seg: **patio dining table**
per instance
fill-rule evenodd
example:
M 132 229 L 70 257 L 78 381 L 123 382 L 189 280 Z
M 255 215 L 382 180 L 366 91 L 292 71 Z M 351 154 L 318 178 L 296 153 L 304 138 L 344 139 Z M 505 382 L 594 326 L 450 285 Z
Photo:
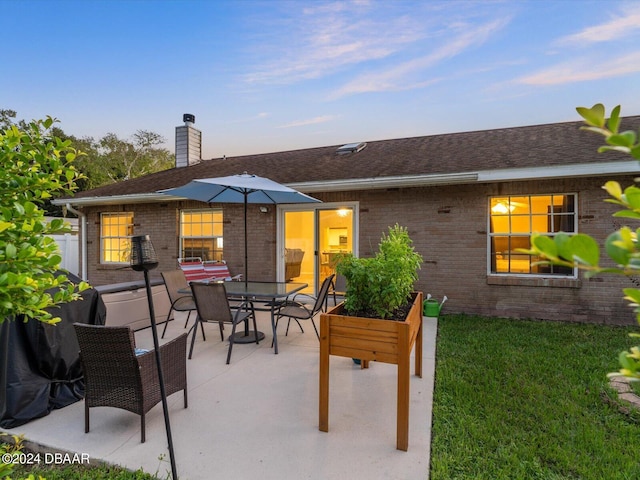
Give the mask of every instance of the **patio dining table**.
M 278 348 L 276 326 L 276 313 L 281 301 L 307 287 L 308 283 L 290 282 L 270 282 L 248 281 L 230 281 L 225 283 L 225 287 L 227 295 L 230 300 L 239 299 L 245 301 L 262 303 L 269 308 L 273 335 L 274 354 L 278 354 Z M 237 333 L 234 339 L 234 343 L 251 343 L 255 341 L 255 336 L 245 325 L 245 332 Z M 178 293 L 190 293 L 190 288 L 188 289 L 181 289 Z M 264 333 L 258 332 L 259 341 L 265 338 Z

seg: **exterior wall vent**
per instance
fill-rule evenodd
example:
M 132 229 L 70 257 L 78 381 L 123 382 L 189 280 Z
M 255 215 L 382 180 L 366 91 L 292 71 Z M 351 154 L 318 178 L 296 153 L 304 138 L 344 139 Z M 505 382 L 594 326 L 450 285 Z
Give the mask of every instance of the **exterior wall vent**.
M 364 149 L 368 144 L 364 142 L 360 142 L 358 143 L 352 143 L 346 144 L 340 147 L 335 152 L 340 155 L 356 153 Z

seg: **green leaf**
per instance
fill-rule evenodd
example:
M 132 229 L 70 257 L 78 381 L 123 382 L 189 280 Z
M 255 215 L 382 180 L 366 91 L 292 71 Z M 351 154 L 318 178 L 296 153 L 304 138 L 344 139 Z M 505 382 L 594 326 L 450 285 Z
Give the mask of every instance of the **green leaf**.
M 587 126 L 584 126 L 580 127 L 580 130 L 585 131 L 587 131 L 599 134 L 605 136 L 609 135 L 609 131 L 607 129 L 599 127 Z
M 551 238 L 547 236 L 537 235 L 533 235 L 531 239 L 532 245 L 540 252 L 550 259 L 558 259 L 558 249 L 556 243 Z
M 598 127 L 605 127 L 605 108 L 603 104 L 599 103 L 590 108 L 582 107 L 577 107 L 576 109 L 579 115 L 583 117 L 588 124 Z
M 618 358 L 620 364 L 623 368 L 631 370 L 633 367 L 632 363 L 633 364 L 632 360 L 628 357 L 628 352 L 624 351 L 621 351 Z
M 617 268 L 601 268 L 596 271 L 593 271 L 593 275 L 596 275 L 602 273 L 609 273 L 619 275 L 625 275 L 625 271 L 623 269 Z M 587 272 L 587 275 L 589 275 L 589 272 Z
M 612 215 L 615 217 L 625 218 L 629 218 L 640 219 L 640 213 L 629 210 L 622 210 L 617 212 L 616 212 Z
M 40 214 L 41 211 L 39 209 L 37 205 L 32 202 L 26 202 L 24 203 L 25 213 L 26 215 L 30 215 Z
M 64 227 L 65 223 L 64 219 L 58 218 L 53 218 L 50 223 L 50 227 L 51 229 L 56 231 L 61 229 Z
M 15 258 L 17 254 L 17 249 L 15 245 L 11 243 L 8 243 L 5 248 L 5 252 L 6 258 L 11 259 Z
M 606 142 L 610 145 L 615 146 L 620 146 L 630 148 L 634 146 L 636 140 L 636 136 L 635 132 L 631 131 L 626 131 L 619 134 L 611 135 L 606 138 Z
M 567 251 L 568 245 L 569 239 L 570 241 L 571 236 L 563 232 L 559 232 L 553 239 L 554 242 L 558 250 L 558 254 L 562 257 L 569 261 L 573 261 L 571 252 Z
M 625 295 L 625 299 L 640 304 L 640 290 L 635 288 L 626 288 L 622 290 Z
M 0 221 L 0 233 L 14 226 L 15 225 L 11 222 L 8 222 L 1 220 Z
M 599 247 L 596 241 L 591 237 L 585 234 L 578 234 L 571 237 L 566 243 L 569 250 L 571 251 L 572 259 L 580 263 L 592 266 L 597 266 L 599 261 Z
M 614 232 L 608 236 L 605 242 L 605 250 L 607 254 L 616 264 L 621 265 L 628 265 L 631 253 L 628 249 L 621 245 L 622 242 L 620 232 Z
M 623 153 L 628 154 L 630 153 L 630 149 L 628 147 L 618 146 L 613 146 L 611 147 L 607 146 L 603 146 L 598 148 L 598 153 L 602 153 L 610 151 L 619 152 Z
M 609 119 L 607 123 L 608 128 L 612 133 L 617 133 L 619 128 L 620 122 L 620 116 L 621 106 L 617 105 L 612 111 Z
M 17 214 L 21 216 L 25 214 L 25 207 L 21 204 L 16 202 L 16 203 L 13 204 L 13 208 L 14 208 Z
M 603 187 L 602 188 L 612 197 L 616 199 L 620 200 L 622 196 L 622 189 L 619 183 L 615 181 L 607 181 Z
M 59 255 L 53 255 L 48 258 L 47 266 L 52 268 L 56 268 L 60 265 L 62 261 L 62 257 Z

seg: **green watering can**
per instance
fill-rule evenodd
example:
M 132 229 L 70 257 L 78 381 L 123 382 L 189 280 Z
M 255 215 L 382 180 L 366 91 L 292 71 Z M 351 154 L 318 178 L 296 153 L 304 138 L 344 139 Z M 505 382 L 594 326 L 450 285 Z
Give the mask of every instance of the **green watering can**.
M 442 302 L 438 303 L 438 300 L 432 299 L 429 293 L 427 298 L 423 304 L 423 315 L 427 317 L 438 317 L 440 313 L 442 306 L 448 298 L 444 295 Z

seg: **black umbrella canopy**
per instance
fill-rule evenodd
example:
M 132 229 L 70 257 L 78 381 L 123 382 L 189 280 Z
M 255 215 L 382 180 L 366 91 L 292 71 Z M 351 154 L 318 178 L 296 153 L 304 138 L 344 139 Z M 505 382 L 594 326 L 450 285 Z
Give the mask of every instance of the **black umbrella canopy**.
M 210 203 L 233 203 L 244 204 L 245 282 L 248 278 L 247 229 L 247 204 L 284 204 L 317 203 L 321 201 L 284 185 L 278 183 L 267 178 L 261 177 L 244 172 L 243 174 L 213 178 L 195 179 L 183 186 L 170 189 L 160 190 L 159 193 Z

